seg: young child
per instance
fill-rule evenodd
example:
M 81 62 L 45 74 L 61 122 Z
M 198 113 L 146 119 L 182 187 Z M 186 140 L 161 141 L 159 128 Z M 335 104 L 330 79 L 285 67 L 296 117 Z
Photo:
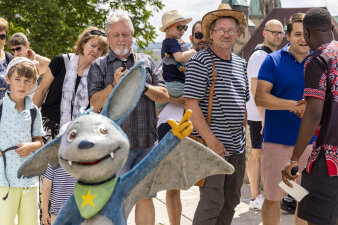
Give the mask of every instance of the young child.
M 10 91 L 6 92 L 5 96 L 2 103 L 2 111 L 0 125 L 0 148 L 1 152 L 0 157 L 0 198 L 0 216 L 1 224 L 14 224 L 14 220 L 17 214 L 19 224 L 26 224 L 35 225 L 39 224 L 38 207 L 38 177 L 26 178 L 18 178 L 17 173 L 20 166 L 33 152 L 39 149 L 43 145 L 42 138 L 44 134 L 40 112 L 27 95 L 37 80 L 37 71 L 33 62 L 25 57 L 19 57 L 12 60 L 7 67 L 6 77 L 6 81 L 10 86 Z M 36 111 L 34 117 L 32 111 Z
M 62 167 L 56 169 L 52 169 L 48 163 L 47 169 L 44 175 L 42 193 L 42 221 L 44 225 L 53 224 L 55 219 L 59 212 L 61 208 L 68 199 L 69 197 L 73 195 L 74 186 L 76 181 L 73 177 L 66 172 Z M 48 204 L 51 199 L 51 207 L 49 213 Z
M 187 24 L 193 19 L 184 17 L 176 10 L 172 10 L 164 13 L 162 17 L 162 27 L 159 29 L 167 34 L 162 44 L 161 55 L 163 59 L 163 77 L 166 82 L 167 88 L 170 95 L 177 98 L 183 95 L 183 93 L 185 78 L 186 62 L 197 52 L 193 49 L 189 50 L 187 46 L 181 39 L 184 33 L 188 28 Z M 160 105 L 157 104 L 157 110 L 161 110 L 165 105 L 162 104 Z

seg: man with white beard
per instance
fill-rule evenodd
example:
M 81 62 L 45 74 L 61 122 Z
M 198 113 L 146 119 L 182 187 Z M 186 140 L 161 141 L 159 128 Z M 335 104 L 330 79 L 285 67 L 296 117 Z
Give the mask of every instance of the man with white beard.
M 88 73 L 88 94 L 90 101 L 90 105 L 93 106 L 95 112 L 99 112 L 110 94 L 121 79 L 135 63 L 143 59 L 146 72 L 146 82 L 143 93 L 136 107 L 121 126 L 123 130 L 127 135 L 130 142 L 130 150 L 127 161 L 117 174 L 120 176 L 130 170 L 148 154 L 156 143 L 158 139 L 156 129 L 157 120 L 155 108 L 155 102 L 167 103 L 169 97 L 164 81 L 152 58 L 148 55 L 141 53 L 134 53 L 131 48 L 133 39 L 134 30 L 132 22 L 128 16 L 116 14 L 114 14 L 108 19 L 105 30 L 111 50 L 108 54 L 100 58 L 93 62 Z M 141 200 L 136 204 L 135 215 L 135 220 L 137 225 L 155 225 L 155 209 L 151 198 Z

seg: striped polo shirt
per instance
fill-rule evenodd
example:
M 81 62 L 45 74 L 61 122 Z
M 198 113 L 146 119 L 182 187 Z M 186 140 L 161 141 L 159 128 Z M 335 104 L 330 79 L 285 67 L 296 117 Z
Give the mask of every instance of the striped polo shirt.
M 246 72 L 246 64 L 243 59 L 232 53 L 230 60 L 224 60 L 216 56 L 209 47 L 209 49 L 214 59 L 217 75 L 214 92 L 212 114 L 210 127 L 215 136 L 223 143 L 230 155 L 243 153 L 245 149 L 246 144 L 245 127 L 242 125 L 245 117 L 245 105 L 249 98 L 249 89 L 248 80 Z M 204 49 L 193 56 L 189 62 L 187 68 L 184 92 L 184 97 L 188 98 L 199 99 L 199 105 L 206 119 L 208 108 L 210 87 L 212 83 L 212 62 L 208 51 Z M 196 131 L 193 131 L 193 135 L 199 136 Z
M 57 215 L 59 212 L 61 208 L 68 199 L 69 197 L 73 195 L 74 185 L 76 181 L 73 177 L 66 172 L 62 167 L 53 170 L 49 164 L 48 165 L 46 171 L 44 175 L 45 178 L 52 181 L 52 188 L 50 196 L 51 206 L 51 212 L 49 212 L 53 215 Z

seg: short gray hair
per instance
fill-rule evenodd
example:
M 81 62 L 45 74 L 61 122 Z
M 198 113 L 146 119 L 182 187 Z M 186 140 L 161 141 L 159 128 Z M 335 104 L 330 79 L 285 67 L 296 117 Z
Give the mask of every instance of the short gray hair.
M 108 33 L 109 35 L 111 25 L 121 22 L 126 22 L 128 25 L 130 30 L 134 35 L 134 28 L 131 20 L 127 15 L 119 14 L 112 14 L 107 21 L 106 25 L 105 30 L 106 35 L 108 36 Z

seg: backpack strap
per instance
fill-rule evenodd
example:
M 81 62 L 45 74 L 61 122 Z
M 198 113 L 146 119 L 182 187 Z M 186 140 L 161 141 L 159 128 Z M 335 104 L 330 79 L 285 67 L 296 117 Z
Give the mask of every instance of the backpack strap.
M 1 101 L 0 106 L 0 122 L 1 120 L 2 113 L 2 109 L 3 107 L 2 108 L 3 105 Z
M 34 124 L 37 114 L 37 110 L 35 106 L 31 109 L 30 108 L 31 122 L 31 136 L 33 140 L 33 132 Z
M 251 52 L 250 57 L 255 51 L 262 50 L 268 53 L 269 54 L 273 52 L 269 47 L 262 45 L 257 45 L 255 49 Z

